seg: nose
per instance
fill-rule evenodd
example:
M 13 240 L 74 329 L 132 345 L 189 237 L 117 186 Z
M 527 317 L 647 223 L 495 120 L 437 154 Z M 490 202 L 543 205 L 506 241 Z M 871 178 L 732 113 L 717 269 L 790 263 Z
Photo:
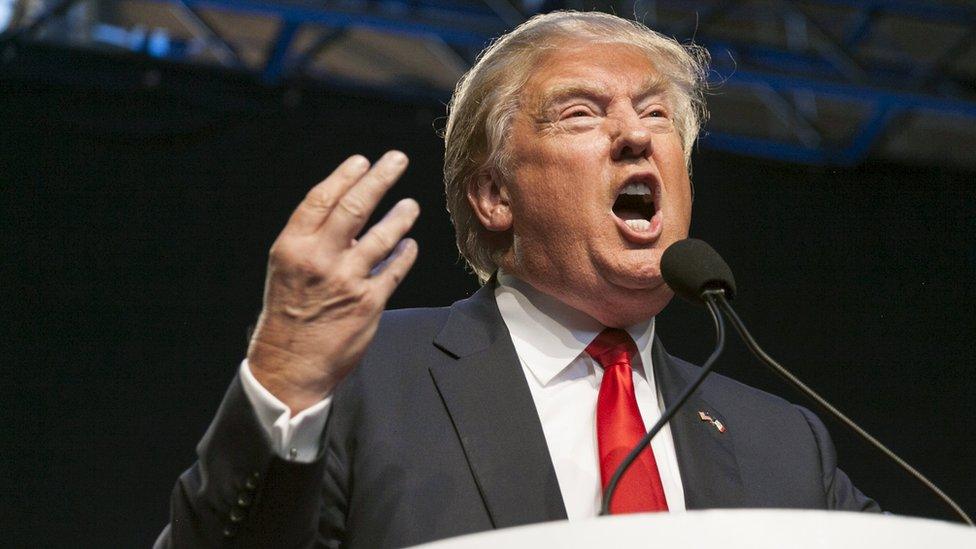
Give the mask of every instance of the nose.
M 618 117 L 615 121 L 615 126 L 611 133 L 612 146 L 611 151 L 612 157 L 615 161 L 648 157 L 652 152 L 652 133 L 636 112 L 632 111 Z

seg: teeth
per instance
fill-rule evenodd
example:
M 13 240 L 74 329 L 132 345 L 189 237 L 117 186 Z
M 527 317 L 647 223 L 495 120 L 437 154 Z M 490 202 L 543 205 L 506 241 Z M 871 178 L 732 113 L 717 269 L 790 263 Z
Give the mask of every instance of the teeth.
M 642 183 L 632 183 L 627 185 L 622 190 L 620 194 L 637 195 L 650 195 L 651 192 L 647 185 Z
M 651 225 L 650 221 L 642 219 L 632 219 L 623 221 L 633 230 L 637 232 L 643 232 L 648 230 Z

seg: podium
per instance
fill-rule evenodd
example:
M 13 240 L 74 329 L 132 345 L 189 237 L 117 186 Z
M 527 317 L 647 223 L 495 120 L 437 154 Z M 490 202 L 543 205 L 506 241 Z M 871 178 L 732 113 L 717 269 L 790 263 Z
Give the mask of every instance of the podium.
M 426 549 L 513 549 L 555 547 L 562 549 L 603 547 L 704 548 L 741 549 L 829 549 L 847 547 L 861 549 L 976 548 L 976 529 L 960 524 L 902 516 L 829 511 L 769 510 L 712 510 L 669 513 L 637 514 L 596 518 L 573 522 L 558 521 L 491 531 L 452 538 L 417 546 Z

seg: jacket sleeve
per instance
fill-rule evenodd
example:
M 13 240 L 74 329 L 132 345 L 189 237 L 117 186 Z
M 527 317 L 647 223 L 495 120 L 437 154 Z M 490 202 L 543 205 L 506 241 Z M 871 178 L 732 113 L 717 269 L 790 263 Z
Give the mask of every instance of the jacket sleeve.
M 866 496 L 855 487 L 850 479 L 837 465 L 836 449 L 825 426 L 815 414 L 803 407 L 797 406 L 809 425 L 819 446 L 823 486 L 826 497 L 826 509 L 833 510 L 875 512 L 882 512 L 880 506 L 872 499 Z
M 312 463 L 297 463 L 283 460 L 274 452 L 236 375 L 210 427 L 197 447 L 198 461 L 180 476 L 172 493 L 170 521 L 156 542 L 155 547 L 334 547 L 339 545 L 345 516 L 345 485 L 343 471 L 333 452 L 323 449 Z

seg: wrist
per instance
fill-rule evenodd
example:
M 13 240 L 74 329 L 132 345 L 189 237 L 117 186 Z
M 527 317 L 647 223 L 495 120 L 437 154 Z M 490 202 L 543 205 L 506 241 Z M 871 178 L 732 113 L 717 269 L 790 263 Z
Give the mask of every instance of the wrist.
M 255 380 L 289 408 L 292 416 L 318 403 L 331 394 L 336 384 L 330 376 L 298 354 L 261 340 L 253 338 L 247 353 L 248 365 Z

